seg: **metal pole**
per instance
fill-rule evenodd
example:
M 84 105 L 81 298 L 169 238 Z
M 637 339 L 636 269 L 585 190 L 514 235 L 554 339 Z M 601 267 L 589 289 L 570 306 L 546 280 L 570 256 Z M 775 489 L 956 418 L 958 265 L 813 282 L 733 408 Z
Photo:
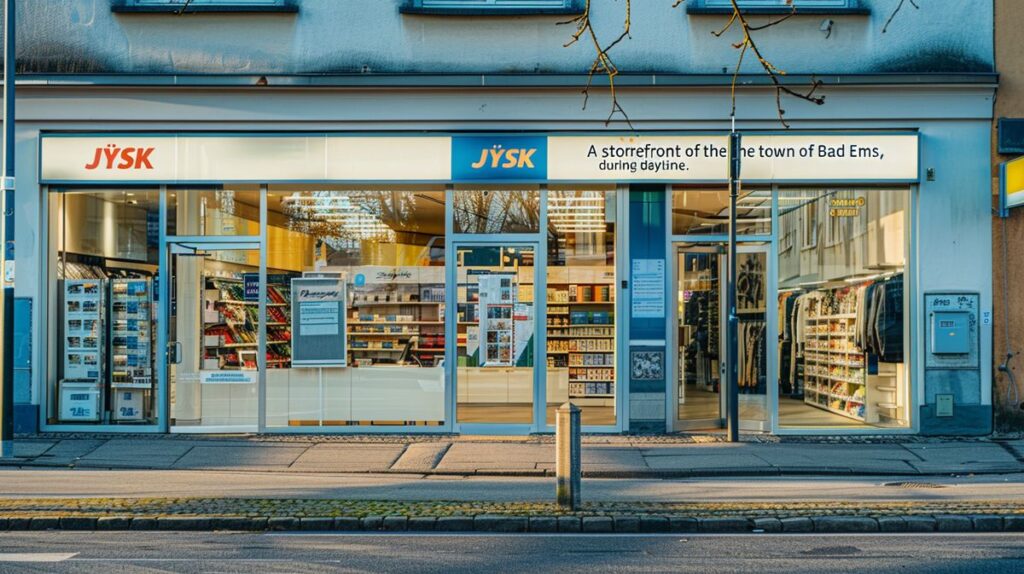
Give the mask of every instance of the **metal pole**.
M 0 412 L 0 457 L 13 457 L 14 405 L 14 289 L 15 269 L 14 238 L 15 228 L 14 209 L 15 187 L 14 183 L 15 99 L 15 0 L 5 0 L 4 7 L 4 100 L 3 177 L 2 181 L 4 242 L 3 259 L 3 345 L 2 364 L 2 408 Z
M 727 307 L 728 311 L 727 334 L 727 391 L 726 412 L 728 440 L 733 443 L 739 441 L 738 374 L 738 324 L 736 290 L 737 278 L 737 205 L 741 159 L 740 154 L 740 134 L 734 131 L 730 135 L 730 166 L 729 191 L 730 195 L 727 285 Z
M 556 412 L 556 494 L 558 506 L 565 509 L 576 510 L 581 506 L 581 444 L 580 429 L 581 411 L 576 405 L 567 402 L 559 407 Z

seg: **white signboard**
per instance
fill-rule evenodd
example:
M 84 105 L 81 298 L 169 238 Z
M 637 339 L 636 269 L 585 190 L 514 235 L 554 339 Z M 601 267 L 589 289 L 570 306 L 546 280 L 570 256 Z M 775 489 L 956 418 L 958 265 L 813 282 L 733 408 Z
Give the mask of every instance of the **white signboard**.
M 292 324 L 292 367 L 347 367 L 347 340 L 345 314 L 347 304 L 345 280 L 335 278 L 320 278 L 305 277 L 292 279 L 291 286 L 293 303 Z
M 592 180 L 615 181 L 646 180 L 675 181 L 720 180 L 728 177 L 728 136 L 720 135 L 703 136 L 571 136 L 567 137 L 553 136 L 548 138 L 548 180 Z
M 746 181 L 909 181 L 918 179 L 918 136 L 914 134 L 892 135 L 864 135 L 852 134 L 830 135 L 750 135 L 741 137 L 742 158 L 741 167 L 741 180 Z
M 102 136 L 47 134 L 42 138 L 40 175 L 42 183 L 96 182 L 196 183 L 316 181 L 331 182 L 385 182 L 514 181 L 519 174 L 531 181 L 602 181 L 727 182 L 729 173 L 728 136 L 724 133 L 693 135 L 585 135 L 519 136 L 534 147 L 514 150 L 530 161 L 499 161 L 497 153 L 487 169 L 472 170 L 472 179 L 460 179 L 453 167 L 453 142 L 471 139 L 472 149 L 501 149 L 501 142 L 516 137 L 505 134 L 474 136 L 356 136 L 321 134 L 212 136 L 185 134 L 164 136 L 117 134 Z M 796 132 L 742 136 L 744 181 L 817 181 L 822 182 L 917 181 L 919 135 L 912 133 L 867 134 L 854 132 L 822 134 Z
M 665 318 L 665 259 L 634 259 L 632 265 L 631 314 L 632 318 Z

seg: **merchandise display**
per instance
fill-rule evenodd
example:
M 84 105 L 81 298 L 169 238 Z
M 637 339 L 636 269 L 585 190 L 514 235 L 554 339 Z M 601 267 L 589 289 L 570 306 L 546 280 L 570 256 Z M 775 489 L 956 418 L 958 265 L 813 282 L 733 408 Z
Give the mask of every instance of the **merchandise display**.
M 104 370 L 103 351 L 105 344 L 104 315 L 104 279 L 69 279 L 64 281 L 64 307 L 63 376 L 59 388 L 59 420 L 66 422 L 101 422 L 104 411 Z
M 898 370 L 893 365 L 903 362 L 903 277 L 900 273 L 878 276 L 871 280 L 835 288 L 824 288 L 801 293 L 789 292 L 780 295 L 779 310 L 785 321 L 780 338 L 780 349 L 789 350 L 789 356 L 781 363 L 789 369 L 781 369 L 780 387 L 783 391 L 801 389 L 805 404 L 866 423 L 894 422 L 902 416 Z
M 115 278 L 110 280 L 110 381 L 112 400 L 111 418 L 120 421 L 142 421 L 153 397 L 153 352 L 155 319 L 153 305 L 152 280 L 148 278 Z
M 404 365 L 435 366 L 443 360 L 445 343 L 444 328 L 444 285 L 411 283 L 395 284 L 368 284 L 350 287 L 352 295 L 349 309 L 348 338 L 349 364 L 358 367 L 376 365 Z
M 203 370 L 257 369 L 259 302 L 253 297 L 247 297 L 244 277 L 210 276 L 205 277 Z M 271 284 L 268 277 L 267 294 L 267 368 L 286 368 L 290 366 L 291 356 L 291 342 L 289 300 L 290 287 L 284 277 Z
M 569 399 L 613 398 L 615 391 L 615 314 L 614 289 L 612 284 L 548 284 L 547 291 L 547 363 L 549 368 L 568 368 Z

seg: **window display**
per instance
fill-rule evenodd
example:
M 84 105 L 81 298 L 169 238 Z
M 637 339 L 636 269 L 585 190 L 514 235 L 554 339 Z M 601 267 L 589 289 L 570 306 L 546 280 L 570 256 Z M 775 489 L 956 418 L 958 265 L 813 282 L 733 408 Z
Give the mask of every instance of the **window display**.
M 493 424 L 498 423 L 525 424 L 533 422 L 535 370 L 535 270 L 536 250 L 533 245 L 492 245 L 460 244 L 456 246 L 457 264 L 457 367 L 455 375 L 457 392 L 456 419 L 459 423 Z
M 907 192 L 902 190 L 801 190 L 780 192 L 780 231 L 801 230 L 798 243 L 779 249 L 779 360 L 780 424 L 786 426 L 861 426 L 900 427 L 909 425 L 909 386 L 907 382 L 904 282 L 906 256 Z M 844 241 L 828 241 L 825 237 L 844 237 Z
M 267 256 L 268 260 L 268 300 L 281 293 L 283 303 L 268 306 L 267 427 L 383 425 L 437 426 L 444 423 L 445 345 L 444 190 L 437 188 L 337 187 L 315 186 L 271 186 L 268 196 Z M 291 365 L 289 345 L 270 343 L 294 336 L 292 297 L 278 286 L 295 278 L 341 278 L 345 287 L 346 366 L 316 367 Z
M 553 426 L 555 409 L 567 400 L 580 407 L 583 425 L 615 425 L 617 418 L 616 397 L 616 290 L 615 255 L 616 197 L 614 188 L 551 187 L 548 191 L 547 345 L 547 423 Z
M 91 190 L 87 192 L 57 192 L 50 196 L 50 222 L 56 232 L 50 244 L 52 261 L 51 316 L 51 346 L 58 351 L 50 356 L 50 397 L 47 419 L 52 424 L 143 424 L 155 422 L 157 397 L 154 370 L 155 303 L 152 286 L 156 268 L 158 238 L 151 231 L 158 212 L 157 192 L 143 190 Z M 101 234 L 94 233 L 97 228 L 106 230 Z

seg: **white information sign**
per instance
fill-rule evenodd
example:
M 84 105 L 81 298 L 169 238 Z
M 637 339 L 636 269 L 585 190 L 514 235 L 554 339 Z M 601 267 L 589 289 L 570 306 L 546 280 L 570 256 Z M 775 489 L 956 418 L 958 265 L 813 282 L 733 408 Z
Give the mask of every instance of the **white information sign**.
M 258 384 L 258 371 L 254 370 L 200 370 L 200 384 Z
M 292 367 L 347 367 L 347 341 L 345 311 L 347 304 L 345 280 L 334 277 L 304 277 L 291 279 L 292 303 Z
M 631 314 L 632 318 L 665 318 L 665 259 L 635 259 L 632 263 Z
M 338 335 L 340 323 L 339 318 L 339 307 L 336 302 L 303 301 L 299 303 L 301 319 L 299 325 L 299 335 L 304 336 Z

